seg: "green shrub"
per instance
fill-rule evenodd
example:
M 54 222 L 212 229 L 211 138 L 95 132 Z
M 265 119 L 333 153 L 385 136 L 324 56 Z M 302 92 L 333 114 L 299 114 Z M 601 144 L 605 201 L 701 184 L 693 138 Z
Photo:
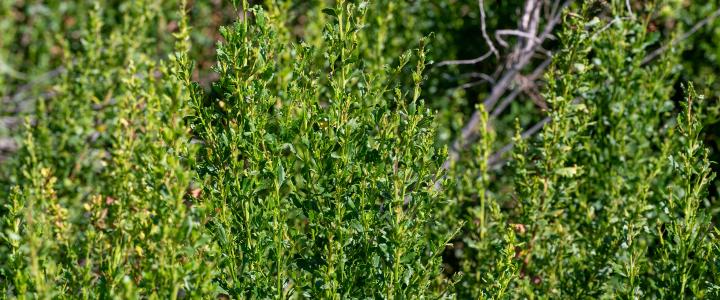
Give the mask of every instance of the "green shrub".
M 533 102 L 517 100 L 501 116 L 479 102 L 491 92 L 489 87 L 455 88 L 469 72 L 493 72 L 497 62 L 439 68 L 432 60 L 470 58 L 482 42 L 476 1 L 268 1 L 252 7 L 248 1 L 181 3 L 139 1 L 108 1 L 100 4 L 31 1 L 0 4 L 0 28 L 12 34 L 0 37 L 0 63 L 14 57 L 0 72 L 0 97 L 10 96 L 13 111 L 16 91 L 31 82 L 25 95 L 33 99 L 19 149 L 0 171 L 0 289 L 4 298 L 220 298 L 462 298 L 716 298 L 720 292 L 718 231 L 713 223 L 714 211 L 712 149 L 703 145 L 718 110 L 683 79 L 700 80 L 714 68 L 685 58 L 715 46 L 715 39 L 684 50 L 683 42 L 663 49 L 684 31 L 673 22 L 701 19 L 716 6 L 686 7 L 679 2 L 590 1 L 568 5 L 548 47 L 554 55 L 535 94 L 548 108 L 539 110 Z M 476 140 L 445 167 L 447 146 L 474 109 L 481 118 Z M 509 28 L 523 0 L 486 4 L 487 27 Z M 39 41 L 37 48 L 20 42 L 24 33 Z M 238 20 L 215 31 L 207 29 L 236 16 Z M 522 131 L 539 120 L 537 135 Z M 526 72 L 541 64 L 537 59 L 520 70 Z M 30 12 L 44 7 L 58 8 L 39 15 Z M 656 48 L 667 50 L 649 60 Z M 58 68 L 57 77 L 41 77 Z M 711 76 L 703 87 L 716 85 Z
M 424 230 L 433 224 L 432 209 L 440 202 L 432 184 L 441 154 L 434 149 L 433 118 L 420 97 L 420 83 L 425 62 L 423 48 L 418 49 L 412 93 L 403 92 L 393 79 L 411 59 L 411 52 L 404 53 L 397 67 L 390 69 L 369 60 L 360 60 L 360 50 L 369 46 L 358 37 L 363 24 L 365 5 L 339 2 L 337 7 L 324 9 L 329 21 L 323 31 L 323 41 L 314 46 L 289 42 L 283 35 L 285 18 L 279 10 L 251 9 L 252 21 L 221 28 L 224 40 L 218 47 L 218 79 L 209 98 L 196 87 L 192 96 L 196 115 L 193 119 L 193 131 L 204 143 L 197 173 L 205 180 L 203 200 L 216 210 L 209 227 L 218 240 L 223 257 L 219 263 L 219 285 L 235 296 L 272 295 L 282 298 L 293 295 L 315 298 L 341 298 L 357 295 L 393 298 L 428 293 L 429 283 L 439 272 L 438 253 L 443 249 L 445 240 L 424 238 Z M 317 55 L 325 58 L 321 63 L 314 59 Z
M 540 295 L 575 298 L 596 297 L 658 298 L 677 296 L 708 297 L 717 280 L 717 266 L 713 264 L 717 245 L 707 212 L 703 208 L 707 185 L 712 181 L 706 152 L 701 145 L 698 118 L 689 111 L 702 109 L 692 88 L 687 93 L 686 116 L 674 123 L 675 106 L 670 99 L 678 53 L 671 53 L 652 65 L 644 65 L 647 49 L 655 46 L 658 35 L 648 31 L 647 20 L 621 19 L 623 6 L 609 7 L 613 24 L 605 25 L 590 3 L 580 8 L 577 14 L 567 14 L 559 37 L 559 51 L 545 77 L 547 85 L 543 97 L 549 104 L 549 121 L 537 138 L 525 141 L 517 134 L 515 140 L 516 145 L 508 171 L 514 180 L 511 186 L 489 186 L 492 177 L 500 181 L 506 172 L 488 169 L 494 134 L 485 130 L 469 155 L 470 164 L 457 166 L 450 174 L 458 182 L 448 195 L 456 204 L 446 213 L 451 220 L 460 215 L 468 224 L 456 242 L 459 270 L 465 275 L 456 290 L 463 297 L 493 297 L 509 289 L 516 296 Z
M 152 12 L 137 10 L 126 13 L 125 18 L 139 21 L 124 31 L 113 30 L 106 39 L 101 35 L 103 14 L 97 10 L 91 15 L 85 36 L 95 36 L 85 43 L 81 55 L 66 62 L 67 73 L 57 87 L 58 95 L 48 102 L 39 102 L 36 124 L 29 129 L 16 165 L 16 185 L 3 205 L 0 277 L 5 295 L 40 297 L 86 298 L 133 297 L 143 295 L 153 298 L 175 298 L 178 294 L 202 296 L 215 290 L 211 282 L 214 251 L 208 233 L 201 228 L 205 209 L 186 195 L 193 177 L 194 151 L 183 119 L 187 113 L 187 90 L 180 79 L 181 66 L 171 61 L 157 63 L 143 52 L 152 40 L 137 38 L 147 36 L 144 21 L 155 17 Z

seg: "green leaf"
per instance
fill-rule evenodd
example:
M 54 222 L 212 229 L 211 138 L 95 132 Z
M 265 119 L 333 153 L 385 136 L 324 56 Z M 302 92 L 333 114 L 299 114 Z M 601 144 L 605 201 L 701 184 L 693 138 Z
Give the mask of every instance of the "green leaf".
M 334 17 L 337 17 L 337 14 L 335 9 L 329 8 L 324 8 L 323 10 L 322 8 L 322 12 L 327 15 Z
M 277 167 L 276 170 L 276 175 L 278 187 L 282 186 L 285 181 L 285 172 L 282 162 L 278 161 Z
M 567 167 L 561 168 L 556 170 L 556 173 L 561 176 L 570 178 L 575 176 L 578 174 L 579 168 L 576 166 L 572 166 L 574 167 Z

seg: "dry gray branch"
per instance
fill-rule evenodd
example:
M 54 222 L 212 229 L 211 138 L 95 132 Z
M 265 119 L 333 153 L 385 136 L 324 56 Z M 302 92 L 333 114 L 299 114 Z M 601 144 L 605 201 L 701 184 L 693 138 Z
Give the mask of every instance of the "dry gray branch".
M 438 63 L 434 66 L 439 67 L 440 67 L 448 65 L 464 65 L 475 64 L 483 61 L 492 55 L 493 53 L 492 51 L 488 51 L 488 52 L 481 56 L 474 59 L 460 60 L 452 60 L 442 61 Z
M 688 38 L 704 26 L 720 15 L 720 9 L 718 9 L 696 24 L 687 32 L 678 39 L 674 40 L 670 44 L 660 48 L 643 58 L 642 64 L 647 64 L 665 51 L 670 47 Z M 511 150 L 514 144 L 510 143 L 501 148 L 498 152 L 495 153 L 489 158 L 488 165 L 495 166 L 503 162 L 501 157 L 506 153 Z M 549 122 L 551 118 L 547 117 L 542 120 L 521 134 L 521 138 L 528 138 L 541 130 L 545 124 Z M 616 18 L 599 31 L 602 31 L 617 21 L 625 18 Z M 520 92 L 520 90 L 515 90 L 509 97 L 516 97 Z M 492 115 L 495 117 L 500 114 L 494 111 Z
M 463 75 L 466 76 L 473 78 L 480 78 L 485 80 L 492 84 L 495 84 L 495 79 L 491 76 L 487 74 L 478 72 L 471 72 Z
M 560 13 L 573 1 L 566 1 L 559 10 L 557 14 L 549 21 L 542 33 L 538 38 L 538 43 L 534 42 L 534 39 L 527 39 L 524 46 L 519 48 L 520 52 L 509 59 L 514 61 L 492 88 L 490 95 L 484 100 L 482 104 L 487 111 L 491 111 L 502 95 L 504 95 L 510 84 L 518 73 L 530 62 L 535 48 L 540 45 L 551 34 L 553 29 L 560 20 Z M 443 171 L 449 169 L 450 165 L 459 159 L 460 152 L 464 149 L 467 144 L 471 143 L 480 122 L 480 112 L 476 110 L 461 131 L 459 137 L 452 143 L 448 152 L 448 157 L 442 166 Z M 521 26 L 537 32 L 536 29 L 532 29 L 534 23 L 538 22 L 532 20 L 536 15 L 539 19 L 539 2 L 534 0 L 526 0 L 526 8 L 522 20 Z M 530 44 L 530 48 L 526 47 Z
M 511 150 L 515 143 L 512 142 L 507 144 L 498 151 L 491 156 L 488 160 L 488 165 L 491 167 L 497 166 L 500 163 L 502 163 L 502 156 L 506 153 Z M 531 127 L 522 133 L 521 134 L 521 138 L 526 139 L 540 131 L 544 126 L 546 124 L 551 121 L 551 117 L 545 117 L 539 122 L 535 124 Z
M 448 157 L 442 166 L 442 170 L 447 170 L 451 164 L 459 159 L 459 153 L 467 144 L 472 142 L 471 138 L 476 130 L 480 119 L 479 112 L 475 111 L 468 122 L 463 128 L 459 138 L 452 142 Z M 495 85 L 491 93 L 482 104 L 487 108 L 493 106 L 505 91 L 512 80 L 504 80 L 511 76 L 517 76 L 518 70 L 527 63 L 528 53 L 524 52 L 517 62 L 509 68 Z M 647 64 L 672 47 L 687 39 L 715 19 L 720 16 L 720 8 L 697 23 L 689 30 L 678 38 L 648 54 L 642 61 L 642 65 Z M 562 6 L 553 8 L 554 16 L 546 26 L 542 34 L 535 39 L 525 39 L 539 46 L 550 35 L 554 26 L 559 22 L 560 14 L 572 1 L 566 1 Z M 491 116 L 496 117 L 522 92 L 523 88 L 515 88 L 511 94 L 504 99 L 493 112 Z M 488 162 L 493 167 L 502 162 L 502 156 L 513 148 L 513 143 L 509 143 L 491 156 Z M 550 121 L 550 117 L 546 117 L 521 134 L 521 138 L 527 138 L 537 133 Z M 523 21 L 527 20 L 529 25 L 531 20 L 528 13 L 531 0 L 528 0 L 526 6 Z M 543 63 L 532 73 L 542 74 L 547 65 Z M 624 18 L 616 18 L 599 31 L 605 30 L 614 23 Z M 625 2 L 629 13 L 633 14 L 628 1 Z M 519 36 L 528 37 L 525 30 L 522 34 L 512 32 Z M 435 187 L 439 189 L 441 177 L 435 183 Z M 556 1 L 554 6 L 560 3 Z
M 650 62 L 669 49 L 675 46 L 681 42 L 687 39 L 698 31 L 703 27 L 711 22 L 720 15 L 720 9 L 718 9 L 697 23 L 688 31 L 682 35 L 678 38 L 652 52 L 644 58 L 641 64 L 644 65 Z
M 518 30 L 506 29 L 502 29 L 504 30 L 498 30 L 495 32 L 496 40 L 497 38 L 499 44 L 504 47 L 508 47 L 509 46 L 507 42 L 502 38 L 502 36 L 507 35 L 511 35 L 521 37 L 527 39 L 532 39 L 535 43 L 539 43 L 540 42 L 537 36 L 534 35 L 528 32 L 526 32 Z
M 494 45 L 492 41 L 487 33 L 486 26 L 486 17 L 484 7 L 484 0 L 478 0 L 479 4 L 480 11 L 481 17 L 481 29 L 483 37 L 485 40 L 491 52 L 495 55 L 498 60 L 500 57 L 498 50 L 494 47 Z
M 500 115 L 519 94 L 529 87 L 527 86 L 521 86 L 513 90 L 510 95 L 504 98 L 492 112 L 490 117 L 496 118 Z M 530 75 L 525 78 L 527 82 L 532 83 L 544 74 L 544 70 L 549 66 L 552 61 L 552 58 L 548 58 L 535 68 L 535 69 Z
M 456 89 L 467 89 L 480 85 L 484 83 L 491 83 L 487 80 L 483 79 L 475 81 L 465 83 L 457 87 Z
M 490 94 L 483 100 L 482 104 L 486 111 L 492 111 L 495 105 L 505 93 L 518 74 L 528 65 L 544 41 L 550 37 L 555 26 L 560 22 L 562 11 L 574 1 L 568 0 L 554 10 L 556 14 L 547 21 L 541 34 L 537 34 L 539 26 L 542 1 L 536 0 L 526 0 L 518 29 L 526 34 L 519 35 L 521 38 L 514 51 L 507 57 L 506 68 L 501 70 L 502 66 L 498 68 L 499 76 L 491 90 Z M 476 109 L 462 129 L 458 137 L 452 142 L 448 151 L 448 157 L 441 167 L 441 171 L 447 171 L 453 163 L 459 160 L 461 151 L 469 144 L 473 142 L 481 119 L 480 112 Z M 533 73 L 541 74 L 550 62 L 544 62 Z M 439 189 L 444 175 L 435 181 L 434 188 Z M 511 96 L 511 100 L 503 105 L 507 106 L 517 95 Z
M 486 18 L 484 7 L 484 0 L 478 0 L 478 3 L 480 11 L 481 31 L 482 35 L 486 42 L 490 50 L 485 54 L 479 57 L 474 59 L 460 60 L 454 60 L 442 61 L 435 65 L 438 67 L 449 65 L 460 65 L 475 64 L 483 61 L 489 57 L 493 54 L 499 59 L 500 55 L 494 44 L 487 33 Z

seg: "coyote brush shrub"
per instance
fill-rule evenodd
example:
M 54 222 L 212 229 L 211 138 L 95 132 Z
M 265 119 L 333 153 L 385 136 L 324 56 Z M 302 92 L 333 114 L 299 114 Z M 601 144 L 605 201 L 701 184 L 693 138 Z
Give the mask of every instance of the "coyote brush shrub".
M 187 111 L 187 90 L 180 79 L 181 66 L 171 61 L 156 63 L 141 51 L 150 41 L 136 37 L 145 37 L 143 21 L 154 17 L 153 11 L 127 11 L 126 18 L 138 22 L 128 24 L 127 32 L 113 31 L 107 39 L 100 34 L 103 28 L 101 11 L 94 11 L 85 34 L 94 37 L 84 44 L 83 54 L 74 59 L 66 58 L 67 73 L 57 88 L 59 94 L 46 104 L 39 102 L 36 124 L 28 129 L 22 152 L 15 166 L 17 184 L 3 203 L 0 277 L 5 295 L 80 298 L 124 298 L 144 295 L 156 298 L 172 298 L 179 294 L 202 296 L 211 292 L 212 266 L 210 236 L 202 228 L 203 207 L 192 205 L 193 199 L 186 194 L 191 182 L 194 151 L 183 119 Z
M 433 224 L 432 210 L 441 200 L 432 183 L 442 155 L 433 146 L 432 116 L 420 97 L 420 86 L 425 65 L 423 48 L 416 50 L 415 60 L 409 51 L 399 59 L 399 65 L 389 68 L 359 59 L 361 48 L 367 47 L 359 38 L 366 5 L 340 2 L 337 7 L 323 10 L 329 20 L 323 32 L 323 42 L 314 47 L 307 44 L 287 42 L 283 34 L 283 16 L 279 10 L 269 14 L 259 7 L 251 9 L 252 20 L 221 29 L 224 40 L 218 47 L 218 79 L 207 99 L 196 86 L 192 95 L 196 114 L 192 120 L 193 132 L 204 142 L 196 169 L 205 183 L 203 200 L 215 211 L 208 227 L 216 237 L 223 256 L 218 263 L 219 285 L 231 294 L 239 296 L 272 295 L 282 298 L 292 295 L 315 298 L 336 298 L 363 295 L 392 298 L 428 294 L 429 284 L 439 273 L 438 253 L 444 248 L 445 239 L 424 239 L 424 231 Z M 394 79 L 412 59 L 416 61 L 413 73 L 414 86 L 409 93 L 402 90 Z M 322 63 L 314 63 L 313 56 L 325 57 Z
M 616 16 L 612 24 L 602 24 L 602 17 L 593 12 L 593 4 L 586 4 L 575 14 L 567 14 L 558 37 L 560 48 L 546 76 L 547 87 L 543 97 L 549 104 L 548 122 L 537 138 L 526 141 L 517 135 L 509 170 L 514 181 L 509 192 L 495 192 L 488 185 L 490 177 L 503 175 L 487 168 L 494 133 L 485 131 L 473 149 L 471 162 L 452 169 L 450 177 L 458 178 L 447 196 L 456 203 L 447 214 L 450 220 L 459 216 L 469 222 L 455 244 L 462 248 L 457 255 L 464 278 L 455 289 L 467 298 L 501 295 L 509 290 L 514 295 L 584 298 L 609 298 L 620 296 L 627 298 L 709 297 L 717 281 L 716 249 L 718 245 L 710 221 L 702 208 L 707 186 L 712 180 L 706 153 L 699 139 L 701 106 L 691 85 L 676 123 L 674 104 L 669 99 L 678 55 L 672 52 L 652 65 L 643 65 L 647 49 L 653 47 L 659 35 L 648 31 L 647 20 L 640 22 L 628 17 L 621 19 L 623 6 L 607 8 Z
M 717 298 L 720 292 L 718 231 L 713 224 L 708 186 L 713 184 L 711 152 L 703 146 L 703 125 L 719 116 L 689 82 L 675 95 L 682 64 L 682 43 L 648 62 L 648 53 L 667 44 L 663 37 L 677 35 L 680 29 L 668 25 L 660 33 L 653 27 L 658 17 L 673 19 L 676 1 L 627 6 L 625 1 L 591 1 L 567 6 L 548 46 L 554 54 L 538 92 L 547 109 L 539 111 L 526 104 L 515 104 L 500 118 L 472 98 L 484 92 L 444 90 L 444 77 L 460 76 L 460 68 L 426 70 L 435 56 L 453 59 L 468 53 L 462 43 L 463 21 L 442 8 L 476 2 L 336 1 L 270 1 L 252 7 L 247 1 L 211 2 L 212 7 L 231 7 L 231 13 L 213 14 L 213 25 L 234 14 L 239 20 L 217 29 L 220 40 L 211 51 L 200 34 L 209 22 L 192 17 L 207 12 L 210 4 L 137 1 L 118 1 L 118 9 L 98 4 L 71 24 L 72 34 L 61 28 L 39 48 L 4 46 L 15 38 L 1 37 L 0 56 L 13 54 L 37 65 L 13 67 L 26 75 L 51 70 L 61 61 L 59 76 L 44 81 L 29 94 L 51 91 L 38 99 L 25 122 L 20 149 L 0 172 L 0 285 L 3 298 L 253 299 L 258 298 L 509 299 L 532 298 Z M 473 108 L 479 112 L 478 140 L 458 152 L 461 158 L 444 166 L 448 137 Z M 512 15 L 519 3 L 504 2 L 496 7 L 486 6 L 488 16 Z M 0 28 L 42 36 L 50 33 L 12 26 L 24 18 L 0 20 Z M 522 134 L 522 127 L 539 116 L 547 117 L 536 135 Z M 1 97 L 17 88 L 22 79 L 2 77 Z M 212 75 L 197 71 L 207 66 L 206 51 L 216 52 Z M 0 5 L 2 16 L 29 7 L 20 3 Z M 47 24 L 59 24 L 60 15 L 50 14 Z M 510 155 L 497 152 L 509 140 Z M 499 27 L 505 22 L 493 19 L 486 23 Z M 173 24 L 172 36 L 160 24 Z

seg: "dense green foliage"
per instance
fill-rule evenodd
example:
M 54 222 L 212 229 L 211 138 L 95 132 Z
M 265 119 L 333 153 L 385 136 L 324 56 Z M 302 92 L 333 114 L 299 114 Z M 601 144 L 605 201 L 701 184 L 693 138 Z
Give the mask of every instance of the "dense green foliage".
M 3 298 L 150 298 L 154 299 L 339 298 L 495 298 L 720 298 L 720 233 L 715 226 L 717 189 L 712 160 L 717 157 L 719 111 L 717 101 L 718 44 L 718 3 L 695 4 L 678 1 L 590 1 L 561 6 L 556 1 L 543 1 L 546 12 L 558 11 L 557 27 L 546 21 L 539 28 L 553 34 L 538 53 L 547 55 L 519 65 L 520 56 L 493 54 L 494 47 L 518 49 L 527 44 L 522 37 L 484 38 L 480 31 L 513 27 L 525 1 L 487 1 L 481 13 L 477 1 L 322 1 L 160 1 L 4 1 L 0 8 L 0 90 L 0 141 L 16 141 L 18 147 L 0 147 L 0 287 Z M 509 87 L 523 93 L 517 100 L 489 102 L 502 74 L 515 68 L 522 74 L 541 69 L 540 78 L 519 77 Z M 480 124 L 466 148 L 454 145 L 473 111 Z M 439 62 L 478 56 L 488 50 L 488 60 L 471 64 Z M 535 134 L 527 132 L 534 124 L 545 125 Z M 487 72 L 496 80 L 474 81 Z
M 427 293 L 429 282 L 438 273 L 439 259 L 434 255 L 443 249 L 445 240 L 425 240 L 423 230 L 433 222 L 431 209 L 437 202 L 437 191 L 431 190 L 439 156 L 433 146 L 432 117 L 419 98 L 424 54 L 419 48 L 413 92 L 409 95 L 394 86 L 392 77 L 408 63 L 410 52 L 403 56 L 395 69 L 386 70 L 368 60 L 360 64 L 360 48 L 365 46 L 358 33 L 363 23 L 364 7 L 340 2 L 337 8 L 324 10 L 330 18 L 323 32 L 324 38 L 316 47 L 306 44 L 288 43 L 283 35 L 285 18 L 279 10 L 252 9 L 253 21 L 222 28 L 224 42 L 218 46 L 218 80 L 213 87 L 214 96 L 205 99 L 195 85 L 192 102 L 197 113 L 193 118 L 193 131 L 204 143 L 197 170 L 206 182 L 202 197 L 217 213 L 208 226 L 217 238 L 223 257 L 219 263 L 219 285 L 234 295 L 286 295 L 292 293 L 314 298 L 357 295 L 395 296 Z M 318 54 L 328 61 L 325 66 L 312 63 Z
M 97 37 L 84 44 L 83 53 L 72 60 L 52 102 L 38 102 L 37 124 L 30 129 L 15 168 L 20 171 L 15 179 L 18 185 L 9 193 L 3 220 L 3 280 L 8 293 L 19 295 L 30 293 L 90 298 L 105 297 L 127 297 L 132 295 L 157 293 L 160 298 L 167 298 L 183 289 L 185 293 L 203 295 L 214 290 L 210 284 L 212 260 L 204 259 L 210 237 L 199 227 L 200 210 L 185 205 L 185 194 L 193 176 L 190 170 L 193 154 L 187 129 L 183 125 L 186 105 L 175 100 L 183 98 L 186 89 L 179 77 L 183 69 L 177 64 L 156 61 L 141 51 L 152 42 L 148 39 L 128 38 L 134 36 L 147 36 L 144 25 L 127 28 L 128 34 L 110 33 L 108 38 L 102 38 L 102 12 L 96 9 L 89 19 L 86 34 Z M 125 17 L 152 21 L 158 11 L 136 9 Z M 55 135 L 59 127 L 74 135 Z

